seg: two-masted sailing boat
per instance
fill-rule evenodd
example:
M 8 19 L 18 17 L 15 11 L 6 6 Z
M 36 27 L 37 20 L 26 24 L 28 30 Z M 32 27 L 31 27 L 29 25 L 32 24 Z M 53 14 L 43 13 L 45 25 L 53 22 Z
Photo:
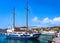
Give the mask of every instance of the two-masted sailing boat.
M 15 24 L 15 9 L 14 7 L 13 16 L 13 27 L 8 29 L 6 35 L 8 39 L 38 39 L 40 35 L 40 33 L 39 32 L 30 30 L 28 26 L 28 3 L 27 1 L 26 13 L 26 26 L 22 27 L 16 27 Z M 20 28 L 27 28 L 24 30 L 22 29 L 21 31 Z

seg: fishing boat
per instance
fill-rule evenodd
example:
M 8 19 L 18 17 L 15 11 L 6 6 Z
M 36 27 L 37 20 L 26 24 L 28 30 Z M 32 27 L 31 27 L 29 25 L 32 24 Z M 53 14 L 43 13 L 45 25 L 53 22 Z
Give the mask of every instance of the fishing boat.
M 13 14 L 13 27 L 12 28 L 8 28 L 7 31 L 6 35 L 8 39 L 38 39 L 40 35 L 40 33 L 36 31 L 35 32 L 29 29 L 28 24 L 28 3 L 27 1 L 26 13 L 26 26 L 24 27 L 20 27 L 16 29 L 15 22 L 15 9 L 14 7 Z M 20 28 L 26 28 L 24 30 L 20 30 Z M 17 32 L 17 30 L 18 30 L 18 31 Z

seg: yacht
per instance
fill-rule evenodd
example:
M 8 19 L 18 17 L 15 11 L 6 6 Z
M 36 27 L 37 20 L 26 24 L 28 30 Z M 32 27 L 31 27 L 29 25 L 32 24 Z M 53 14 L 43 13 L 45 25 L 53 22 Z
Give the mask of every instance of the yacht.
M 15 22 L 15 9 L 14 7 L 13 14 L 13 27 L 12 28 L 8 28 L 7 31 L 6 35 L 8 39 L 38 39 L 40 35 L 40 33 L 36 31 L 35 32 L 29 29 L 28 22 L 28 1 L 27 3 L 26 7 L 27 5 L 26 10 L 26 27 L 19 27 L 22 28 L 27 28 L 23 30 L 19 30 L 19 28 L 16 29 Z

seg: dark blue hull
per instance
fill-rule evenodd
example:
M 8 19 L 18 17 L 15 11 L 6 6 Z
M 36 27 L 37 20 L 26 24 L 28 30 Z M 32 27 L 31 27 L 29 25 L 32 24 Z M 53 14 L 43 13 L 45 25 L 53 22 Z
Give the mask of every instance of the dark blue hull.
M 19 36 L 15 35 L 7 35 L 7 39 L 38 39 L 40 35 L 41 34 L 34 34 L 33 36 L 27 35 L 23 35 Z

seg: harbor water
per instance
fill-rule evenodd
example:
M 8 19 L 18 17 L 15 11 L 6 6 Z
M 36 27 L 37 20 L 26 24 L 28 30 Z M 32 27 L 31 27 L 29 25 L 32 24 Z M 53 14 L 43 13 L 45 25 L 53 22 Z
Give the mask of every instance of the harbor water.
M 40 38 L 37 40 L 31 39 L 33 40 L 18 40 L 6 39 L 6 36 L 4 34 L 0 34 L 0 43 L 49 43 L 49 41 L 53 39 L 52 38 L 51 36 L 40 35 Z

